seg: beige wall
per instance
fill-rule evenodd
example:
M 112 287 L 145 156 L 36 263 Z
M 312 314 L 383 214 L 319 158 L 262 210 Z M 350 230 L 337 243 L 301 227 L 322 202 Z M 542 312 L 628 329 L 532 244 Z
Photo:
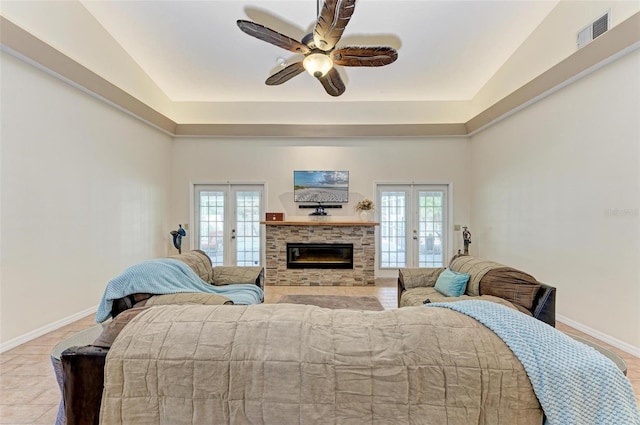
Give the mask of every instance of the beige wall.
M 158 111 L 168 116 L 172 114 L 173 104 L 154 82 L 133 59 L 113 38 L 86 8 L 80 1 L 16 0 L 3 0 L 0 5 L 0 10 L 3 16 L 49 44 L 53 47 L 84 66 Z M 83 42 L 78 42 L 80 37 Z
M 554 9 L 518 49 L 489 80 L 485 85 L 473 98 L 469 109 L 472 117 L 551 68 L 578 50 L 576 45 L 577 33 L 592 21 L 609 12 L 611 29 L 640 10 L 640 2 L 634 1 L 606 0 L 599 1 L 587 0 L 559 1 Z
M 128 265 L 152 257 L 166 254 L 171 225 L 168 221 L 171 138 L 147 125 L 9 55 L 1 53 L 1 188 L 0 341 L 4 349 L 19 337 L 27 336 L 97 305 L 108 281 Z
M 637 50 L 472 137 L 471 144 L 471 173 L 473 252 L 481 256 L 531 271 L 539 280 L 558 287 L 557 311 L 563 318 L 616 339 L 640 356 L 640 204 L 640 83 L 640 51 Z
M 177 223 L 190 222 L 189 188 L 192 183 L 249 182 L 267 182 L 266 211 L 285 212 L 287 219 L 296 216 L 307 216 L 310 210 L 298 209 L 293 200 L 293 170 L 348 170 L 350 174 L 350 203 L 340 210 L 331 211 L 332 216 L 355 217 L 354 204 L 364 198 L 374 199 L 374 182 L 453 183 L 454 223 L 466 223 L 469 219 L 468 138 L 428 138 L 330 139 L 250 139 L 242 138 L 232 139 L 186 138 L 176 138 L 173 148 L 172 199 L 174 205 L 172 220 Z M 187 244 L 192 241 L 184 239 Z

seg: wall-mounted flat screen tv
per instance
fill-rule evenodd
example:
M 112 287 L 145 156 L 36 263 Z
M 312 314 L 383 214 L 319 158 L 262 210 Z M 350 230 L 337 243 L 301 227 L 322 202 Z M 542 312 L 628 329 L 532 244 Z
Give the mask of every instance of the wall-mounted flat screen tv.
M 347 203 L 349 190 L 349 171 L 294 171 L 294 202 L 321 203 Z

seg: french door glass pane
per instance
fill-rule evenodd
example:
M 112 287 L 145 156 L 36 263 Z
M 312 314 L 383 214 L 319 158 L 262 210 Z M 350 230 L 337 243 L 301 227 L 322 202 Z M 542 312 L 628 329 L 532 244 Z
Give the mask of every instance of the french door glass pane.
M 224 192 L 220 191 L 200 191 L 199 203 L 200 227 L 199 249 L 203 250 L 211 259 L 214 266 L 223 265 L 224 261 L 224 221 L 225 201 Z
M 379 262 L 380 268 L 397 268 L 406 266 L 406 222 L 405 218 L 406 212 L 406 192 L 385 191 L 381 193 L 380 218 L 380 255 Z
M 203 250 L 211 258 L 213 266 L 229 265 L 246 266 L 259 266 L 261 261 L 262 237 L 260 223 L 260 219 L 263 214 L 262 200 L 265 187 L 259 184 L 252 185 L 234 184 L 213 184 L 211 185 L 195 185 L 195 192 L 198 234 L 195 239 L 197 248 Z
M 236 224 L 237 228 L 236 237 L 236 264 L 239 266 L 255 266 L 259 264 L 260 260 L 260 193 L 256 191 L 241 191 L 236 193 Z
M 442 256 L 442 252 L 444 193 L 440 191 L 418 191 L 418 240 L 419 244 L 418 267 L 441 267 L 443 263 Z

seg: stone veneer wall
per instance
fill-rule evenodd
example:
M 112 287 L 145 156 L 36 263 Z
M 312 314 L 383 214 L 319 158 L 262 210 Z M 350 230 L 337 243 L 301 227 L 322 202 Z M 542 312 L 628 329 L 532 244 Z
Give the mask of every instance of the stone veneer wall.
M 349 286 L 374 284 L 375 262 L 375 231 L 373 226 L 357 225 L 340 226 L 330 225 L 279 225 L 271 223 L 266 226 L 266 258 L 265 285 L 326 286 Z M 354 264 L 354 269 L 286 269 L 286 245 L 288 243 L 338 243 L 353 244 L 354 250 L 353 254 Z

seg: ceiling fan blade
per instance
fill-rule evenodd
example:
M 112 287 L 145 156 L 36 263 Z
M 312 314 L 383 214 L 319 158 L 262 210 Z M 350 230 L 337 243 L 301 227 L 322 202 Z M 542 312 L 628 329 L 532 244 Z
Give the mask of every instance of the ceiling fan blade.
M 335 64 L 345 66 L 370 66 L 375 67 L 387 65 L 395 61 L 398 55 L 396 50 L 391 47 L 385 46 L 362 47 L 354 46 L 348 46 L 343 48 L 337 49 L 331 52 L 330 56 Z
M 337 43 L 340 39 L 354 11 L 356 0 L 325 0 L 324 4 L 313 33 L 314 41 L 316 47 L 324 51 L 329 51 L 334 48 Z
M 332 96 L 339 96 L 344 93 L 346 88 L 338 71 L 334 67 L 327 72 L 325 76 L 318 78 L 328 94 Z
M 240 29 L 247 34 L 266 42 L 295 53 L 306 54 L 310 52 L 310 49 L 305 45 L 292 38 L 257 23 L 245 20 L 238 20 L 237 24 Z
M 297 62 L 287 66 L 283 69 L 270 76 L 265 82 L 268 85 L 280 85 L 303 72 L 304 72 L 303 62 Z

